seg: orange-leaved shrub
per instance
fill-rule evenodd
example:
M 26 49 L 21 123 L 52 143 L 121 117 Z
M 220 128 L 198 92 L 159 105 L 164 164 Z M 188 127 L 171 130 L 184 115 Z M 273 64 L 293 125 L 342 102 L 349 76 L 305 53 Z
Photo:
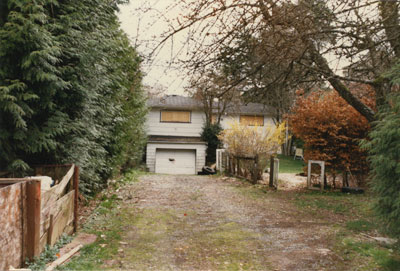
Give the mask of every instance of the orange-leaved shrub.
M 329 91 L 318 90 L 306 95 L 302 91 L 298 91 L 298 96 L 292 111 L 288 116 L 289 122 L 289 126 L 293 134 L 304 141 L 304 158 L 306 161 L 311 160 L 322 160 L 326 162 L 327 169 L 333 173 L 340 171 L 345 171 L 349 172 L 354 176 L 363 176 L 368 172 L 367 153 L 360 148 L 359 144 L 361 140 L 366 138 L 370 129 L 368 121 L 333 90 Z M 362 85 L 357 85 L 352 87 L 352 92 L 356 94 L 361 100 L 370 106 L 374 108 L 374 96 L 372 91 L 368 86 Z

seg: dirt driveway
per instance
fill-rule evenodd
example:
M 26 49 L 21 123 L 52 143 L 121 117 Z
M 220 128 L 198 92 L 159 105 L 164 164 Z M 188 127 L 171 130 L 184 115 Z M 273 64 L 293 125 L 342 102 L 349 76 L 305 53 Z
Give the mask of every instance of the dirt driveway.
M 122 239 L 125 248 L 120 250 L 117 258 L 108 263 L 109 267 L 139 270 L 248 270 L 343 270 L 334 266 L 337 258 L 329 248 L 329 237 L 334 234 L 329 226 L 329 222 L 308 217 L 306 213 L 299 215 L 299 210 L 282 195 L 273 191 L 257 192 L 247 189 L 248 185 L 236 180 L 202 176 L 182 176 L 147 175 L 140 177 L 141 181 L 130 185 L 118 191 L 123 200 L 124 216 L 120 218 L 130 222 L 125 224 Z M 264 193 L 260 197 L 257 193 Z

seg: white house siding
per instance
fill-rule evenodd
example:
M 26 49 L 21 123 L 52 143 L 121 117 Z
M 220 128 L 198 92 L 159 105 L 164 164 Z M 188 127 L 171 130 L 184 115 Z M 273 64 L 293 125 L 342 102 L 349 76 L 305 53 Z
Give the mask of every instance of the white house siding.
M 150 172 L 155 172 L 155 158 L 157 149 L 169 149 L 174 150 L 189 149 L 196 150 L 196 172 L 200 172 L 205 165 L 206 148 L 206 144 L 196 143 L 155 143 L 148 142 L 147 146 L 146 157 L 146 165 Z
M 191 123 L 176 123 L 160 122 L 160 109 L 154 109 L 149 112 L 147 119 L 147 123 L 146 121 L 147 129 L 147 135 L 174 136 L 199 137 L 202 131 L 203 126 L 204 122 L 204 113 L 199 111 L 191 111 Z

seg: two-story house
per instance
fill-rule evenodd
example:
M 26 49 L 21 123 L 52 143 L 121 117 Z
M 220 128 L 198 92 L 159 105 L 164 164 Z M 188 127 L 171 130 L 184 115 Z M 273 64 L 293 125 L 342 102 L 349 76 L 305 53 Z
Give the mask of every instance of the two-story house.
M 169 95 L 161 98 L 154 98 L 149 100 L 148 103 L 150 110 L 147 119 L 147 132 L 149 137 L 146 152 L 146 164 L 149 171 L 157 173 L 178 174 L 196 174 L 202 170 L 206 160 L 206 143 L 201 140 L 202 129 L 205 123 L 205 115 L 203 110 L 202 103 L 192 98 L 175 95 Z M 272 115 L 272 111 L 267 109 L 264 105 L 251 103 L 250 104 L 233 107 L 227 110 L 221 121 L 221 125 L 223 129 L 229 128 L 229 124 L 234 120 L 246 125 L 256 125 L 260 127 L 266 127 L 273 124 Z

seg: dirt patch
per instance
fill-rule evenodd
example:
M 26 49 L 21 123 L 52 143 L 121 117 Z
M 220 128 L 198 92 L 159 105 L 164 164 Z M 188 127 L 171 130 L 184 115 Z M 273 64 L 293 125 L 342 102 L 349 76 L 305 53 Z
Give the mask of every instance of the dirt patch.
M 335 265 L 338 258 L 330 248 L 332 232 L 329 221 L 313 217 L 303 213 L 285 198 L 288 194 L 258 189 L 237 180 L 202 176 L 181 176 L 147 175 L 141 177 L 141 181 L 120 190 L 119 194 L 130 220 L 126 224 L 122 240 L 127 243 L 114 261 L 108 263 L 103 267 L 110 268 L 158 270 L 172 269 L 177 270 L 233 270 L 336 270 Z M 117 261 L 119 266 L 113 265 Z
M 279 181 L 278 182 L 278 189 L 281 190 L 297 190 L 301 189 L 306 188 L 307 184 L 307 177 L 303 176 L 298 175 L 300 174 L 290 173 L 279 173 L 278 176 Z M 268 185 L 269 183 L 269 173 L 264 173 L 260 182 L 261 184 Z

